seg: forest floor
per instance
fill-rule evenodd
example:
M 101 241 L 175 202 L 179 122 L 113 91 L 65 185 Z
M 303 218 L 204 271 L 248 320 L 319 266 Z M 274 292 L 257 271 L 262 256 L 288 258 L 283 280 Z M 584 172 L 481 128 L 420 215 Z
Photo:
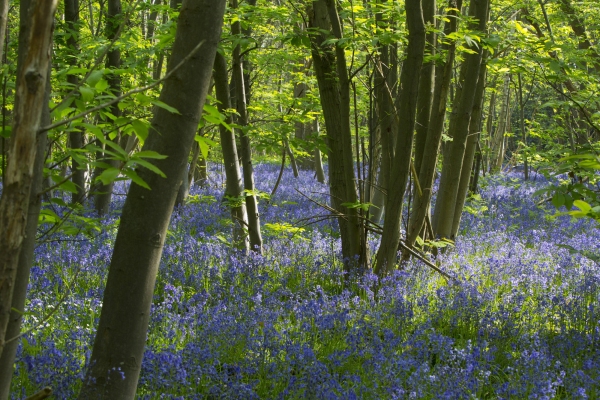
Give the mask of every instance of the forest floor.
M 295 190 L 324 203 L 328 189 L 306 171 L 296 180 L 287 170 L 279 189 L 268 205 L 261 199 L 265 255 L 243 257 L 231 250 L 231 222 L 221 201 L 223 179 L 218 167 L 211 168 L 209 188 L 194 188 L 189 203 L 174 214 L 160 268 L 138 395 L 148 399 L 243 398 L 364 398 L 435 399 L 496 398 L 600 398 L 600 228 L 592 221 L 555 217 L 552 204 L 537 205 L 533 193 L 547 183 L 539 176 L 535 182 L 524 182 L 518 174 L 483 179 L 480 197 L 469 201 L 457 243 L 438 259 L 440 266 L 458 279 L 453 284 L 417 261 L 382 282 L 376 297 L 373 292 L 374 275 L 355 279 L 344 288 L 334 221 L 326 219 L 307 226 L 305 218 L 326 213 Z M 100 312 L 103 288 L 117 227 L 116 221 L 126 189 L 119 185 L 106 230 L 89 236 L 45 238 L 36 249 L 25 328 L 32 327 L 57 306 L 61 308 L 52 318 L 26 336 L 18 356 L 13 385 L 14 399 L 49 385 L 59 399 L 73 398 L 77 392 Z M 276 165 L 258 164 L 255 178 L 259 189 L 270 192 L 279 171 Z

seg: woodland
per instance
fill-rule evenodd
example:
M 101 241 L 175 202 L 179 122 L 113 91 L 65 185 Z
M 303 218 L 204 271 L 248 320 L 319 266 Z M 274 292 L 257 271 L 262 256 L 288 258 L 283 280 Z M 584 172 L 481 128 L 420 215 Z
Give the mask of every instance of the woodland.
M 300 399 L 600 399 L 600 9 L 595 0 L 0 0 L 0 174 L 0 399 Z

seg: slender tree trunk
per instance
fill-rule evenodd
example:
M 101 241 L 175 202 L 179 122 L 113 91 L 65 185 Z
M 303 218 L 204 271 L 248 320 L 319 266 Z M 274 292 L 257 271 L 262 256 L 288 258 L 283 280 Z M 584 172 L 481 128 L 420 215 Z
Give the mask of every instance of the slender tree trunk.
M 527 147 L 527 136 L 525 128 L 524 104 L 523 99 L 523 89 L 521 73 L 518 73 L 518 94 L 519 98 L 520 120 L 520 127 L 522 138 L 523 146 Z M 527 155 L 527 149 L 526 147 L 523 152 L 524 163 L 524 179 L 529 180 L 528 160 Z
M 487 60 L 488 52 L 484 51 L 482 64 L 481 62 L 477 86 L 475 92 L 473 107 L 469 127 L 469 134 L 466 143 L 465 154 L 464 154 L 454 214 L 451 237 L 456 237 L 459 227 L 462 214 L 468 191 L 469 182 L 471 177 L 475 152 L 477 146 L 482 124 L 482 115 L 486 78 Z
M 244 189 L 237 150 L 235 134 L 222 125 L 219 128 L 226 178 L 225 199 L 228 203 L 231 213 L 233 225 L 233 239 L 237 247 L 245 251 L 249 250 L 249 245 L 248 236 L 246 232 L 248 221 L 243 191 Z M 224 111 L 231 108 L 231 104 L 229 93 L 227 63 L 223 55 L 217 53 L 214 66 L 214 74 L 215 88 L 218 104 L 219 111 L 227 115 L 227 123 L 231 125 L 233 121 L 231 115 Z
M 435 64 L 433 59 L 423 64 L 420 76 L 419 90 L 417 108 L 417 117 L 415 129 L 416 133 L 415 138 L 415 146 L 414 165 L 417 172 L 420 170 L 422 159 L 428 155 L 424 154 L 424 150 L 427 137 L 434 91 L 435 73 Z M 431 26 L 435 24 L 434 16 L 436 8 L 436 0 L 423 0 L 423 17 L 426 25 Z M 430 30 L 426 36 L 426 52 L 433 57 L 436 53 L 436 36 L 434 31 Z M 418 192 L 415 182 L 415 188 L 414 193 Z
M 391 272 L 395 265 L 396 257 L 400 235 L 402 204 L 410 170 L 411 156 L 413 141 L 413 131 L 416 121 L 417 100 L 419 88 L 419 77 L 423 61 L 426 37 L 421 0 L 406 1 L 406 15 L 408 31 L 408 45 L 400 79 L 400 90 L 398 100 L 398 135 L 395 152 L 391 167 L 389 184 L 390 192 L 387 197 L 385 206 L 386 210 L 380 247 L 376 256 L 375 273 L 382 276 Z
M 25 231 L 21 249 L 18 257 L 17 272 L 12 297 L 11 312 L 5 336 L 6 340 L 10 340 L 20 334 L 21 324 L 25 309 L 25 302 L 30 273 L 34 258 L 34 251 L 39 214 L 41 207 L 42 198 L 38 195 L 42 191 L 43 173 L 47 143 L 47 132 L 42 132 L 37 135 L 36 151 L 33 172 L 33 178 L 31 186 Z M 6 343 L 0 359 L 0 400 L 9 399 L 11 381 L 13 374 L 13 369 L 16 353 L 21 340 L 14 340 Z M 50 114 L 48 106 L 50 95 L 50 75 L 51 67 L 49 62 L 46 80 L 45 97 L 41 117 L 41 126 L 50 125 Z M 29 28 L 19 32 L 19 48 L 17 71 L 21 71 L 23 62 L 26 55 Z M 29 12 L 30 0 L 20 0 L 20 18 L 29 22 Z
M 180 114 L 175 114 L 161 108 L 156 109 L 148 137 L 142 149 L 157 152 L 168 157 L 152 163 L 168 177 L 163 178 L 147 169 L 140 169 L 138 173 L 153 190 L 148 190 L 134 183 L 131 184 L 123 210 L 108 275 L 100 320 L 88 369 L 79 397 L 83 400 L 99 398 L 117 400 L 134 398 L 145 346 L 151 305 L 157 273 L 165 238 L 177 191 L 196 132 L 202 108 L 208 91 L 215 54 L 221 35 L 225 5 L 225 0 L 185 0 L 182 6 L 168 71 L 182 63 L 179 69 L 164 82 L 160 100 L 178 110 Z M 191 52 L 202 42 L 201 52 L 191 55 Z
M 313 64 L 318 83 L 321 103 L 326 126 L 327 136 L 329 168 L 329 180 L 331 200 L 334 209 L 348 217 L 338 219 L 342 244 L 342 254 L 347 272 L 355 266 L 354 261 L 358 256 L 358 265 L 362 264 L 361 231 L 359 227 L 356 209 L 344 207 L 343 203 L 355 204 L 358 200 L 354 179 L 354 170 L 351 141 L 350 118 L 350 89 L 345 60 L 344 49 L 337 47 L 333 49 L 331 45 L 325 44 L 325 36 L 322 31 L 331 31 L 335 37 L 341 38 L 341 29 L 334 2 L 328 0 L 320 0 L 312 3 L 312 8 L 308 11 L 310 28 L 317 28 L 321 31 L 311 34 Z
M 456 43 L 453 41 L 446 44 L 441 48 L 446 52 L 446 59 L 445 63 L 436 67 L 436 75 L 432 108 L 428 125 L 428 131 L 423 152 L 424 156 L 419 170 L 419 178 L 422 194 L 416 193 L 413 208 L 409 220 L 409 226 L 406 243 L 409 247 L 413 246 L 423 227 L 429 214 L 430 204 L 433 192 L 433 186 L 444 125 L 449 91 L 455 57 Z M 448 16 L 449 20 L 444 29 L 445 37 L 458 30 L 458 19 L 457 10 L 462 7 L 462 0 L 449 0 L 448 7 L 450 11 Z M 409 254 L 405 253 L 403 258 L 407 258 Z
M 7 24 L 9 0 L 0 0 L 0 60 L 4 60 L 4 47 L 6 36 Z
M 321 152 L 318 146 L 315 146 L 313 157 L 314 157 L 314 163 L 317 180 L 320 183 L 325 183 L 325 176 L 322 159 Z M 318 137 L 320 134 L 320 128 L 319 124 L 318 119 L 315 118 L 312 124 L 314 133 Z
M 70 66 L 77 67 L 77 58 L 79 51 L 79 0 L 65 0 L 65 21 L 68 35 L 67 42 L 70 57 L 69 57 Z M 73 157 L 71 164 L 72 182 L 77 189 L 77 193 L 72 193 L 71 200 L 71 204 L 81 204 L 85 196 L 85 171 L 81 166 L 77 160 Z M 84 133 L 80 130 L 75 130 L 69 133 L 69 140 L 71 149 L 79 149 L 83 148 L 84 140 Z M 68 82 L 74 86 L 78 84 L 78 79 L 76 75 L 67 75 Z
M 501 169 L 506 149 L 505 142 L 505 134 L 507 131 L 508 116 L 510 107 L 510 75 L 506 73 L 504 80 L 502 106 L 492 143 L 492 156 L 491 163 L 492 161 L 490 172 L 496 172 Z
M 473 107 L 482 56 L 482 49 L 474 48 L 474 53 L 467 55 L 461 68 L 460 77 L 461 86 L 457 92 L 449 127 L 449 134 L 453 139 L 450 145 L 447 156 L 444 158 L 439 190 L 434 212 L 433 223 L 434 233 L 439 237 L 452 239 L 452 228 L 462 167 Z M 471 0 L 470 13 L 478 21 L 475 27 L 479 32 L 485 32 L 489 5 L 489 0 Z
M 261 231 L 257 197 L 254 193 L 255 189 L 252 156 L 250 139 L 247 131 L 248 125 L 248 113 L 246 105 L 246 99 L 244 78 L 243 61 L 240 54 L 241 50 L 238 44 L 233 51 L 233 79 L 235 83 L 236 97 L 236 108 L 239 115 L 239 123 L 242 127 L 240 131 L 240 149 L 242 162 L 244 182 L 244 186 L 246 193 L 246 206 L 248 217 L 248 227 L 251 251 L 252 250 L 260 254 L 263 252 Z M 241 36 L 241 22 L 237 21 L 232 24 L 232 34 Z M 237 0 L 232 0 L 232 8 L 237 9 L 238 5 Z
M 31 26 L 26 44 L 28 51 L 20 71 L 14 105 L 14 119 L 2 196 L 0 200 L 0 270 L 0 357 L 3 351 L 7 326 L 10 318 L 13 292 L 17 272 L 19 256 L 21 252 L 26 229 L 30 198 L 30 192 L 33 181 L 33 169 L 37 148 L 37 136 L 40 125 L 40 119 L 44 105 L 44 96 L 51 51 L 53 19 L 58 0 L 37 0 L 31 4 Z
M 116 96 L 121 95 L 121 78 L 115 70 L 121 67 L 121 53 L 119 47 L 113 47 L 107 54 L 106 67 L 111 70 L 107 78 L 110 90 Z M 122 21 L 121 0 L 108 0 L 108 8 L 106 30 L 106 36 L 109 41 L 113 40 L 118 33 Z M 109 210 L 114 182 L 106 184 L 99 183 L 97 186 L 97 193 L 95 197 L 95 209 L 99 216 L 108 214 Z M 102 155 L 102 161 L 112 167 L 117 168 L 119 164 L 118 160 Z M 110 106 L 110 113 L 118 118 L 121 113 L 117 103 Z M 116 144 L 119 140 L 119 134 L 115 139 Z

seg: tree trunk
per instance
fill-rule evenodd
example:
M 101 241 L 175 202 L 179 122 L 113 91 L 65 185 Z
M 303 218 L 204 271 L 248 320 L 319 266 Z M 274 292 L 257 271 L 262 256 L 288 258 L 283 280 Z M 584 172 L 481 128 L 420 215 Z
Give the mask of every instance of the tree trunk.
M 256 191 L 254 180 L 252 156 L 250 139 L 247 131 L 248 125 L 248 113 L 246 103 L 246 89 L 244 81 L 244 76 L 243 61 L 240 54 L 241 50 L 238 44 L 233 51 L 233 79 L 235 83 L 236 97 L 236 108 L 239 115 L 240 135 L 240 147 L 243 171 L 246 207 L 248 216 L 248 227 L 250 243 L 250 249 L 260 254 L 263 252 L 261 231 L 257 197 L 254 193 Z M 238 20 L 232 24 L 231 30 L 233 35 L 241 36 L 241 22 Z M 237 0 L 232 0 L 232 8 L 237 10 L 238 4 Z
M 120 76 L 114 71 L 120 67 L 121 63 L 121 55 L 119 47 L 113 47 L 107 54 L 106 66 L 110 71 L 107 77 L 108 84 L 113 95 L 118 96 L 121 94 L 121 81 Z M 120 25 L 122 21 L 121 6 L 121 0 L 108 0 L 108 7 L 106 27 L 106 36 L 109 41 L 114 39 L 118 33 Z M 107 184 L 97 183 L 97 193 L 95 197 L 95 209 L 99 216 L 106 215 L 109 211 L 114 181 Z M 102 154 L 101 158 L 103 162 L 114 168 L 118 167 L 119 161 L 106 156 Z M 110 113 L 116 117 L 119 117 L 121 113 L 117 102 L 109 108 Z M 119 138 L 118 133 L 114 141 L 118 144 Z
M 525 148 L 523 151 L 524 165 L 524 180 L 529 180 L 528 160 L 527 155 L 527 136 L 525 128 L 524 104 L 523 99 L 523 90 L 522 77 L 520 71 L 518 74 L 518 94 L 519 98 L 520 120 L 520 126 L 522 141 Z
M 325 183 L 325 176 L 324 172 L 322 159 L 321 152 L 318 146 L 315 146 L 314 153 L 313 158 L 314 156 L 314 163 L 317 180 L 320 183 Z M 317 137 L 320 135 L 320 128 L 319 123 L 317 118 L 315 118 L 312 125 L 314 133 Z
M 433 228 L 436 236 L 452 239 L 452 228 L 462 167 L 473 107 L 482 57 L 482 49 L 473 47 L 474 53 L 466 55 L 460 73 L 460 81 L 462 85 L 458 87 L 449 126 L 449 134 L 453 139 L 449 146 L 448 155 L 444 157 L 440 185 L 433 218 Z M 471 0 L 470 10 L 469 14 L 477 19 L 477 24 L 474 28 L 481 32 L 485 32 L 489 5 L 489 0 Z
M 4 47 L 6 35 L 7 24 L 9 0 L 0 0 L 0 60 L 4 60 Z
M 413 131 L 416 121 L 417 100 L 419 87 L 419 77 L 423 61 L 426 37 L 421 0 L 406 1 L 406 14 L 408 33 L 408 44 L 400 80 L 400 89 L 398 97 L 398 136 L 395 151 L 390 170 L 389 191 L 386 199 L 383 232 L 379 249 L 376 256 L 375 273 L 380 276 L 390 273 L 395 265 L 397 250 L 400 237 L 400 230 L 402 210 L 402 203 L 410 169 L 411 156 L 413 140 Z
M 237 247 L 245 251 L 249 250 L 248 236 L 246 233 L 246 227 L 248 223 L 248 219 L 243 192 L 244 188 L 240 168 L 234 132 L 228 129 L 221 124 L 219 127 L 222 151 L 226 177 L 226 186 L 224 199 L 231 211 L 231 215 L 233 224 L 233 240 Z M 215 88 L 219 111 L 227 116 L 226 122 L 231 125 L 233 123 L 231 114 L 224 112 L 231 107 L 230 95 L 228 80 L 227 62 L 222 54 L 217 53 L 214 66 L 214 75 Z
M 480 68 L 469 127 L 469 132 L 462 164 L 459 184 L 454 214 L 451 237 L 456 237 L 459 227 L 462 214 L 468 191 L 469 181 L 470 181 L 474 158 L 482 123 L 482 113 L 484 97 L 487 63 L 486 59 L 489 52 L 484 51 L 483 59 Z
M 322 31 L 332 32 L 335 37 L 341 38 L 341 29 L 335 6 L 332 0 L 320 0 L 312 3 L 312 9 L 308 11 L 310 27 L 321 30 L 311 35 L 313 64 L 317 79 L 327 134 L 329 169 L 329 180 L 331 200 L 334 209 L 340 213 L 346 215 L 346 219 L 338 217 L 342 246 L 342 254 L 347 272 L 356 267 L 355 259 L 359 267 L 363 261 L 361 245 L 361 231 L 359 227 L 356 208 L 347 208 L 341 204 L 345 203 L 356 204 L 358 200 L 355 186 L 351 140 L 350 119 L 350 89 L 345 60 L 344 49 L 332 46 L 324 43 L 326 38 Z
M 12 297 L 11 312 L 5 336 L 9 340 L 19 335 L 25 308 L 25 302 L 31 267 L 34 260 L 34 251 L 39 215 L 42 199 L 39 195 L 42 189 L 43 175 L 47 143 L 47 132 L 42 132 L 37 135 L 36 151 L 33 172 L 33 178 L 31 186 L 25 231 L 21 249 L 18 258 L 17 270 Z M 4 400 L 9 398 L 11 381 L 13 374 L 14 361 L 20 340 L 14 340 L 6 344 L 0 358 L 0 399 Z M 50 125 L 50 114 L 48 106 L 50 95 L 50 76 L 51 66 L 49 62 L 41 120 L 41 126 Z M 21 71 L 27 48 L 26 49 L 29 30 L 25 29 L 19 34 L 19 50 L 17 71 Z M 24 21 L 29 21 L 29 7 L 31 3 L 29 0 L 20 0 L 20 18 Z
M 434 88 L 435 63 L 433 59 L 423 64 L 420 76 L 419 90 L 417 108 L 417 116 L 416 125 L 414 165 L 416 172 L 420 170 L 422 159 L 427 156 L 424 152 L 431 112 Z M 435 24 L 434 16 L 436 8 L 436 0 L 423 0 L 423 17 L 426 25 L 430 26 Z M 436 53 L 436 36 L 434 31 L 430 30 L 426 36 L 426 50 L 429 49 L 429 55 L 433 57 Z M 415 188 L 414 192 L 417 193 L 415 182 Z
M 166 234 L 176 195 L 193 141 L 209 86 L 215 54 L 221 35 L 225 5 L 225 0 L 186 0 L 182 6 L 168 71 L 182 63 L 174 74 L 165 80 L 159 100 L 179 110 L 180 115 L 156 107 L 148 137 L 142 149 L 157 152 L 168 157 L 152 163 L 168 177 L 164 178 L 147 169 L 139 169 L 138 174 L 153 190 L 148 190 L 132 182 L 123 209 L 108 276 L 98 330 L 84 384 L 79 395 L 79 399 L 134 399 L 146 341 L 151 304 L 157 273 Z M 189 54 L 202 42 L 201 53 Z
M 442 49 L 446 51 L 446 60 L 444 64 L 436 66 L 436 73 L 432 108 L 428 125 L 428 131 L 423 152 L 423 156 L 419 172 L 419 182 L 421 187 L 422 195 L 417 192 L 414 199 L 414 203 L 410 217 L 406 245 L 412 247 L 420 233 L 430 212 L 430 204 L 432 196 L 441 138 L 443 131 L 446 113 L 446 109 L 455 56 L 456 43 L 453 41 L 443 45 Z M 449 20 L 444 29 L 445 37 L 457 31 L 458 27 L 458 17 L 457 12 L 462 6 L 462 0 L 449 0 L 448 7 L 450 11 L 448 16 Z M 407 258 L 409 254 L 405 253 L 403 258 Z
M 79 53 L 79 33 L 80 29 L 79 12 L 79 0 L 65 0 L 65 22 L 68 36 L 67 43 L 69 54 L 69 65 L 73 67 L 77 67 L 77 57 Z M 77 193 L 72 193 L 71 198 L 71 204 L 81 204 L 85 197 L 85 171 L 76 159 L 72 157 L 71 164 L 72 182 L 77 189 Z M 73 130 L 69 135 L 70 148 L 75 149 L 82 149 L 84 142 L 84 133 L 80 130 Z M 76 75 L 72 74 L 67 76 L 67 81 L 75 87 L 78 83 L 78 79 Z
M 4 348 L 6 330 L 10 317 L 13 291 L 17 272 L 19 256 L 22 249 L 26 228 L 37 145 L 37 136 L 40 125 L 40 118 L 44 107 L 45 89 L 51 50 L 53 19 L 58 0 L 36 0 L 31 6 L 31 26 L 26 45 L 27 53 L 19 75 L 19 82 L 16 89 L 14 108 L 14 119 L 2 196 L 0 200 L 0 270 L 0 357 Z
M 505 134 L 507 131 L 507 127 L 510 104 L 510 74 L 506 74 L 504 80 L 502 106 L 497 125 L 492 142 L 492 154 L 490 172 L 496 172 L 501 169 L 506 149 L 505 142 Z

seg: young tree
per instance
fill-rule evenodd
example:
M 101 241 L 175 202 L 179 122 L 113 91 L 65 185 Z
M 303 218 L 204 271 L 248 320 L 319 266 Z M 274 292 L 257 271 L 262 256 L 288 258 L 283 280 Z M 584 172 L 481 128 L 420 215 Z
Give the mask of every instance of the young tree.
M 0 205 L 0 356 L 4 348 L 6 331 L 11 311 L 12 298 L 20 253 L 22 248 L 27 220 L 31 187 L 33 180 L 33 169 L 37 147 L 37 136 L 40 125 L 40 119 L 44 104 L 44 96 L 51 51 L 53 19 L 58 0 L 35 0 L 31 5 L 31 26 L 26 44 L 28 51 L 21 69 L 15 99 L 13 128 L 6 173 Z
M 449 135 L 454 139 L 450 143 L 449 152 L 444 156 L 440 185 L 433 218 L 433 227 L 435 235 L 444 238 L 452 238 L 452 228 L 457 200 L 459 186 L 469 129 L 473 108 L 483 53 L 482 46 L 472 48 L 473 52 L 467 55 L 461 67 L 460 76 L 460 85 L 457 91 L 449 126 Z M 477 20 L 475 28 L 480 32 L 485 32 L 487 24 L 489 4 L 489 0 L 471 0 L 469 13 Z
M 406 14 L 408 34 L 408 43 L 406 55 L 401 74 L 398 102 L 398 136 L 392 161 L 390 171 L 388 195 L 386 199 L 386 210 L 380 247 L 377 253 L 375 268 L 375 273 L 381 276 L 388 274 L 394 267 L 398 248 L 402 210 L 402 204 L 410 170 L 411 159 L 419 86 L 419 78 L 425 50 L 426 33 L 421 0 L 406 0 Z
M 138 174 L 152 189 L 148 190 L 132 182 L 126 199 L 111 261 L 100 320 L 86 377 L 78 398 L 134 399 L 146 340 L 151 305 L 157 273 L 167 229 L 178 189 L 194 138 L 209 86 L 215 55 L 221 32 L 226 0 L 185 0 L 181 7 L 176 35 L 160 100 L 178 110 L 177 114 L 162 108 L 157 108 L 142 151 L 158 153 L 166 157 L 155 160 L 154 166 L 165 174 L 166 179 L 148 169 L 140 169 Z

